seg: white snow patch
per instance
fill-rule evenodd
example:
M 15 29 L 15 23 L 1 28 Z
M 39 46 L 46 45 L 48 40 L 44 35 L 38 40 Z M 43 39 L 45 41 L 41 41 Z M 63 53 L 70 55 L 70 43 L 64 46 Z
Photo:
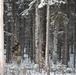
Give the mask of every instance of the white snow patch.
M 38 6 L 38 8 L 41 8 L 46 5 L 45 0 L 41 0 L 41 2 Z

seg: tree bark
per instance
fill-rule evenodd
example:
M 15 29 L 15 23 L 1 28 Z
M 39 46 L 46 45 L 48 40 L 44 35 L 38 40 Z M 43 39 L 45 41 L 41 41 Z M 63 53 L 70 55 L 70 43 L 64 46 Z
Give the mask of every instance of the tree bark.
M 50 22 L 50 7 L 47 3 L 47 16 L 46 21 L 47 19 L 46 24 L 46 45 L 45 58 L 45 68 L 47 72 L 47 75 L 50 75 L 50 71 L 49 58 L 49 34 Z M 48 3 L 49 3 L 49 0 L 48 1 Z
M 58 42 L 58 26 L 59 25 L 55 24 L 54 37 L 54 45 L 53 58 L 54 64 L 56 64 L 58 58 L 57 54 Z
M 67 29 L 67 25 L 64 25 L 64 40 L 63 49 L 64 47 L 63 51 L 62 60 L 62 64 L 68 65 L 68 38 L 67 31 L 68 33 Z
M 7 40 L 7 44 L 6 55 L 6 63 L 9 63 L 11 59 L 10 57 L 11 57 L 10 53 L 11 53 L 10 49 L 11 51 L 11 46 L 10 42 L 11 44 L 10 40 L 10 36 L 8 36 Z
M 34 18 L 35 20 L 35 15 L 33 13 L 33 57 L 34 59 L 33 59 L 36 64 L 35 60 L 35 23 Z
M 74 24 L 73 28 L 74 26 L 73 33 L 73 44 L 74 56 L 74 68 L 76 68 L 76 23 L 75 21 L 76 19 L 74 16 L 74 22 L 75 24 Z M 75 3 L 74 10 L 76 14 L 76 0 Z
M 39 23 L 39 71 L 41 72 L 43 62 L 42 61 L 42 34 L 41 29 L 41 25 Z
M 64 39 L 65 43 L 64 42 L 65 49 L 65 63 L 63 64 L 68 65 L 68 34 L 67 25 L 65 25 L 64 27 L 65 37 L 65 41 Z
M 39 40 L 38 38 L 39 36 L 38 37 L 39 29 L 38 30 L 39 26 L 39 12 L 38 5 L 38 1 L 37 1 L 36 5 L 35 9 L 36 7 L 35 12 L 36 14 L 35 15 L 36 19 L 35 17 L 35 44 L 36 56 L 36 63 L 40 62 L 37 60 L 39 60 L 38 56 L 39 57 L 38 51 L 39 43 L 38 39 Z
M 4 61 L 4 56 L 3 58 L 4 52 L 4 42 L 3 38 L 4 40 L 3 31 L 3 0 L 0 0 L 0 75 L 3 75 Z

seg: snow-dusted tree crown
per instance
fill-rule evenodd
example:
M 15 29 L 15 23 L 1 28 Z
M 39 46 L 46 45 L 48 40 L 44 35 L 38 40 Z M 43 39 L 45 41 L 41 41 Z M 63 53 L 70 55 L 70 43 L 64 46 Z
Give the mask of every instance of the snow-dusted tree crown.
M 46 0 L 41 0 L 39 6 L 38 4 L 38 8 L 41 8 L 48 4 L 51 5 L 53 5 L 57 3 L 59 4 L 63 3 L 64 5 L 66 2 L 66 0 L 48 0 L 50 2 L 46 2 L 48 1 Z M 37 0 L 33 0 L 29 5 L 29 8 L 24 10 L 25 11 L 21 12 L 22 16 L 27 15 L 28 15 L 28 11 L 31 10 L 32 6 L 36 3 Z
M 49 1 L 48 4 L 51 5 L 55 4 L 56 3 L 61 3 L 65 4 L 66 2 L 66 0 L 47 0 Z M 39 4 L 38 8 L 41 8 L 47 4 L 47 1 L 45 0 L 41 0 L 40 4 Z

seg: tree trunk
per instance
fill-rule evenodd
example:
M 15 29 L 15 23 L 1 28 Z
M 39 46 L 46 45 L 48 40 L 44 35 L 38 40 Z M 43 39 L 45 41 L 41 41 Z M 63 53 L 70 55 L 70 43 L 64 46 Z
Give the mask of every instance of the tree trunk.
M 39 23 L 40 25 L 39 20 L 39 13 L 38 4 L 38 0 L 37 2 L 35 12 L 36 13 L 35 16 L 36 17 L 35 20 L 35 44 L 36 56 L 36 61 L 37 65 L 39 61 L 37 60 L 39 60 L 38 55 L 39 57 L 38 51 L 38 49 L 39 45 L 38 47 L 39 43 L 38 39 L 39 40 L 38 38 L 39 36 L 38 37 L 39 29 L 38 30 L 39 26 Z
M 4 40 L 3 33 L 3 0 L 0 0 L 0 75 L 3 75 L 4 61 L 4 56 L 3 58 L 4 52 L 4 45 L 3 47 L 4 43 L 4 42 L 3 38 Z
M 74 68 L 76 68 L 76 21 L 75 23 L 76 17 L 74 17 L 74 21 L 75 25 L 74 23 L 73 34 L 73 44 L 74 56 Z M 76 14 L 76 0 L 75 3 L 74 10 Z M 74 14 L 74 16 L 75 16 L 75 15 Z
M 34 18 L 35 20 L 35 15 L 33 13 L 33 57 L 34 59 L 33 59 L 36 64 L 35 60 L 35 23 Z
M 68 33 L 67 26 L 68 25 L 64 26 L 65 38 L 65 45 L 64 43 L 65 47 L 65 63 L 63 64 L 68 65 Z
M 58 47 L 59 51 L 58 49 L 58 56 L 60 62 L 61 60 L 61 45 L 62 47 L 61 42 L 58 42 L 59 46 Z
M 47 3 L 47 16 L 46 21 L 47 19 L 46 24 L 46 45 L 45 58 L 45 68 L 47 72 L 47 75 L 50 75 L 50 70 L 49 57 L 49 34 L 50 22 L 50 7 Z M 49 0 L 48 1 L 48 3 L 49 3 Z
M 31 62 L 33 62 L 33 27 L 32 29 L 33 25 L 32 18 L 32 13 L 30 16 L 30 54 Z
M 39 23 L 39 71 L 41 72 L 43 62 L 42 61 L 42 34 L 41 29 L 41 25 Z
M 68 56 L 69 52 L 68 47 L 68 34 L 67 25 L 64 25 L 64 47 L 63 52 L 62 63 L 66 65 L 68 65 Z
M 76 57 L 76 54 L 75 56 L 76 52 L 76 26 L 74 24 L 73 28 L 74 26 L 73 33 L 73 44 L 74 56 L 74 69 L 76 65 L 75 66 L 76 62 L 75 64 L 76 59 L 75 61 Z
M 59 25 L 55 24 L 54 37 L 54 45 L 53 58 L 54 64 L 56 64 L 58 58 L 57 54 L 58 42 L 58 26 Z
M 6 44 L 7 44 L 6 53 L 6 63 L 9 63 L 11 59 L 11 53 L 10 55 L 11 51 L 11 36 L 9 35 L 7 35 L 7 39 Z M 8 23 L 7 28 L 7 32 L 9 32 L 10 34 L 11 29 L 11 25 L 10 24 L 12 23 Z
M 17 13 L 16 5 L 15 1 L 16 2 L 15 0 L 10 1 L 12 2 L 12 10 L 14 22 L 14 26 L 13 24 L 14 28 L 14 32 L 13 30 L 14 36 L 14 40 L 17 40 L 18 42 L 17 31 L 17 17 L 16 13 Z
M 11 47 L 10 36 L 8 36 L 7 39 L 7 44 L 6 55 L 6 63 L 9 63 L 11 59 L 10 57 L 11 57 L 10 53 Z

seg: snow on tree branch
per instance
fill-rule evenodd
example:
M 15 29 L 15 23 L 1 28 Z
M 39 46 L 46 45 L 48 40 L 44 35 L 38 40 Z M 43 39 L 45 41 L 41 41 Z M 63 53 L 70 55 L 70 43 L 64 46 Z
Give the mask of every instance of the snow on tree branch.
M 66 0 L 51 0 L 50 3 L 50 5 L 52 5 L 56 3 L 62 4 L 61 3 L 65 4 L 66 2 Z
M 9 36 L 13 34 L 12 33 L 5 31 L 3 32 L 5 33 Z
M 50 5 L 54 5 L 56 3 L 62 4 L 61 3 L 65 4 L 66 2 L 66 0 L 65 1 L 61 0 L 49 0 L 48 4 Z M 41 8 L 47 4 L 46 0 L 41 0 L 40 4 L 39 4 L 38 8 Z
M 29 8 L 24 10 L 25 11 L 21 12 L 21 14 L 22 16 L 30 14 L 29 13 L 29 12 L 36 1 L 37 0 L 34 0 L 29 4 Z
M 41 8 L 46 5 L 46 4 L 45 0 L 41 0 L 41 2 L 38 6 L 38 8 Z
M 33 0 L 29 5 L 30 6 L 32 6 L 36 1 L 37 0 Z

